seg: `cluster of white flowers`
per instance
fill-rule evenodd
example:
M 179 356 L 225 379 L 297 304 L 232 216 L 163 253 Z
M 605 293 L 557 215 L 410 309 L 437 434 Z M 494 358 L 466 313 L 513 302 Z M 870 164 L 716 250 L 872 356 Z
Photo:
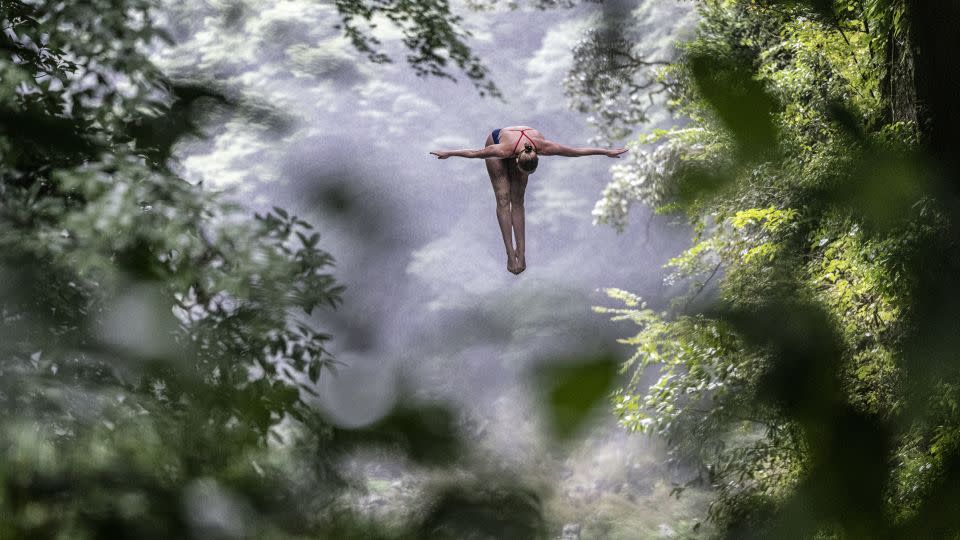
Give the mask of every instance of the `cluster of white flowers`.
M 608 224 L 622 232 L 627 224 L 627 216 L 632 203 L 639 202 L 654 208 L 661 206 L 668 201 L 673 190 L 673 177 L 678 164 L 691 150 L 689 143 L 681 139 L 671 137 L 651 151 L 634 151 L 628 154 L 626 162 L 611 167 L 612 179 L 604 189 L 602 196 L 593 209 L 594 224 Z

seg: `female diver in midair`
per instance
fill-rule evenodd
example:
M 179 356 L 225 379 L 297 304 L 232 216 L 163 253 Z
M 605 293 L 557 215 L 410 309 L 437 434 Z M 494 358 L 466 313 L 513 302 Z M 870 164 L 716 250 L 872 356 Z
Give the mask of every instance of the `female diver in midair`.
M 507 270 L 517 275 L 525 270 L 524 196 L 528 178 L 537 168 L 539 155 L 575 157 L 593 155 L 605 155 L 615 159 L 628 150 L 624 148 L 613 149 L 591 148 L 572 148 L 545 139 L 538 130 L 525 126 L 514 126 L 494 130 L 487 138 L 483 149 L 471 150 L 435 151 L 430 153 L 442 160 L 452 156 L 484 159 L 496 198 L 497 207 L 496 212 L 507 255 Z

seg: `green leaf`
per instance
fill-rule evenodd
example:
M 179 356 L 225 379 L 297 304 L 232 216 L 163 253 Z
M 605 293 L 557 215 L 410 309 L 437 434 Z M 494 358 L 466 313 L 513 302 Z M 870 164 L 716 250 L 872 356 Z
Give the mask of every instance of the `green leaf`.
M 727 57 L 701 54 L 690 57 L 691 71 L 698 90 L 711 107 L 719 120 L 731 133 L 737 142 L 741 159 L 749 161 L 758 160 L 770 154 L 776 147 L 776 133 L 772 117 L 776 102 L 756 77 L 753 68 Z
M 565 360 L 555 364 L 546 363 L 536 368 L 533 379 L 537 389 L 541 394 L 547 419 L 548 428 L 552 436 L 559 440 L 568 440 L 580 430 L 598 403 L 606 402 L 617 374 L 618 363 L 613 355 L 605 354 L 593 357 Z

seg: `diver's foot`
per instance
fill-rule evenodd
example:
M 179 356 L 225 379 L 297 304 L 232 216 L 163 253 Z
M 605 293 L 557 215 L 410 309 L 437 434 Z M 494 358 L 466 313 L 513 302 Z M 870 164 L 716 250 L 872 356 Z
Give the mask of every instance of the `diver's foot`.
M 518 255 L 517 258 L 517 264 L 518 270 L 516 273 L 518 274 L 524 271 L 526 268 L 525 256 L 523 255 Z
M 514 274 L 518 274 L 521 270 L 519 268 L 516 257 L 510 253 L 507 258 L 507 270 Z

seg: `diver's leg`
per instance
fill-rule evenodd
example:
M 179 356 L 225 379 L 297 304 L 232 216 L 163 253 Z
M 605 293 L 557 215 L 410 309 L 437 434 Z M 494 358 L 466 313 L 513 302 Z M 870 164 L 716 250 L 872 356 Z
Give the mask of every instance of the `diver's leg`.
M 509 170 L 510 188 L 511 216 L 511 220 L 516 241 L 516 247 L 515 251 L 517 260 L 518 274 L 526 269 L 525 255 L 525 212 L 524 205 L 525 189 L 527 185 L 528 178 L 528 174 L 524 173 L 511 161 L 511 166 Z
M 515 251 L 513 247 L 510 205 L 510 182 L 508 173 L 503 160 L 499 159 L 486 159 L 485 162 L 496 199 L 496 214 L 506 251 L 508 272 L 518 273 Z M 492 138 L 488 136 L 487 145 L 492 144 Z

